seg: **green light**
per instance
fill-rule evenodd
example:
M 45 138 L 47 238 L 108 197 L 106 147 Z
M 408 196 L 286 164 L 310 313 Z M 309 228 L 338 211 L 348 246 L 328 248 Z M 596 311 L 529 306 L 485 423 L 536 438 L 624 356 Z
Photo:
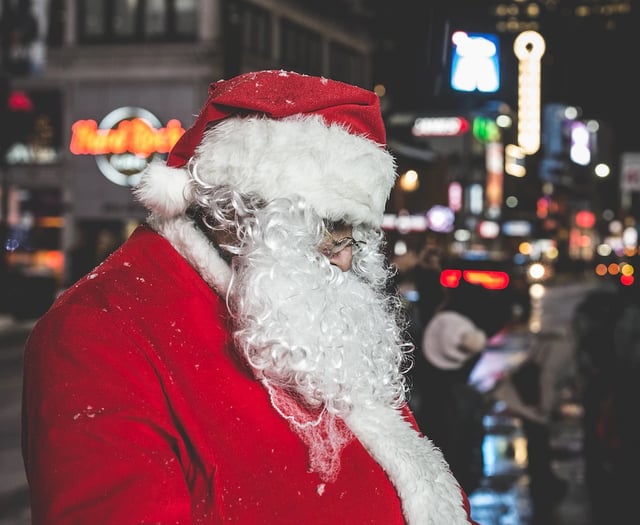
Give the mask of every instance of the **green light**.
M 499 128 L 493 119 L 485 117 L 475 117 L 472 126 L 472 132 L 474 137 L 481 143 L 486 143 L 499 141 L 501 136 Z

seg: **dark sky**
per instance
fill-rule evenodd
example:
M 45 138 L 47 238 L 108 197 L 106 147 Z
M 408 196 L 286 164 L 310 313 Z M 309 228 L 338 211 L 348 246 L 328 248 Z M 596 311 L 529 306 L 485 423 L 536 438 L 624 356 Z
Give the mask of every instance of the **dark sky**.
M 607 19 L 602 15 L 579 18 L 571 15 L 577 2 L 559 0 L 555 11 L 542 13 L 539 32 L 544 36 L 547 46 L 542 62 L 542 102 L 559 102 L 580 106 L 584 117 L 605 120 L 614 130 L 616 151 L 640 151 L 640 56 L 640 4 L 627 15 Z M 496 20 L 490 15 L 490 6 L 496 2 L 482 0 L 466 1 L 456 0 L 429 2 L 421 0 L 394 0 L 394 2 L 382 2 L 378 10 L 380 54 L 375 79 L 387 83 L 390 96 L 397 109 L 442 108 L 483 102 L 468 95 L 463 98 L 448 88 L 448 37 L 453 29 L 494 32 Z M 513 34 L 503 34 L 501 38 L 503 88 L 497 97 L 513 105 L 517 95 L 516 77 L 517 67 L 512 51 Z

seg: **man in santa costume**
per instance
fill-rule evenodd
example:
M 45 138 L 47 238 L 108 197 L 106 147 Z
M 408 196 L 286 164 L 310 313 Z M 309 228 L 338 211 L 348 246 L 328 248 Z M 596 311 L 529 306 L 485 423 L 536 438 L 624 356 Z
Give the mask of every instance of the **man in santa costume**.
M 30 486 L 33 524 L 366 524 L 472 524 L 468 502 L 439 451 L 419 431 L 406 403 L 404 373 L 411 346 L 405 343 L 400 302 L 384 290 L 391 274 L 384 257 L 381 224 L 384 208 L 395 178 L 395 162 L 385 148 L 385 131 L 375 93 L 332 80 L 282 71 L 262 71 L 211 84 L 208 99 L 194 123 L 172 150 L 165 164 L 151 164 L 134 193 L 150 211 L 149 219 L 115 253 L 64 293 L 36 325 L 25 349 L 23 454 Z

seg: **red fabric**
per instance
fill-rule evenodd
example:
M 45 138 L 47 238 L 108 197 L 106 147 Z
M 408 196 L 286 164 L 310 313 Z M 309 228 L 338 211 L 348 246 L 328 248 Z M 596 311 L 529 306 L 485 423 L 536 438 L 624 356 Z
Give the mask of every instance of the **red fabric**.
M 298 114 L 308 115 L 313 114 L 321 115 L 328 123 L 338 123 L 347 127 L 351 132 L 366 136 L 371 140 L 383 146 L 386 142 L 386 133 L 380 110 L 378 96 L 373 92 L 348 84 L 328 79 L 279 70 L 269 70 L 244 74 L 237 77 L 212 83 L 209 88 L 209 97 L 192 126 L 181 137 L 168 156 L 167 165 L 171 167 L 182 167 L 187 163 L 201 140 L 207 125 L 224 119 L 230 116 L 239 116 L 255 113 L 278 119 Z
M 36 325 L 25 347 L 23 422 L 23 453 L 31 494 L 33 525 L 102 524 L 300 524 L 403 524 L 400 500 L 386 475 L 355 438 L 343 451 L 342 468 L 336 482 L 324 484 L 316 474 L 308 472 L 307 449 L 281 416 L 273 410 L 266 392 L 230 350 L 226 306 L 165 239 L 143 226 L 104 263 L 63 294 Z M 409 411 L 404 414 L 418 428 Z
M 110 259 L 65 293 L 38 323 L 28 341 L 25 354 L 23 452 L 31 491 L 33 524 L 188 524 L 192 523 L 289 524 L 368 523 L 390 525 L 403 523 L 400 500 L 384 472 L 355 439 L 343 452 L 342 469 L 336 482 L 324 485 L 316 474 L 308 472 L 307 449 L 281 416 L 274 411 L 264 390 L 229 352 L 225 305 L 163 238 L 142 227 Z

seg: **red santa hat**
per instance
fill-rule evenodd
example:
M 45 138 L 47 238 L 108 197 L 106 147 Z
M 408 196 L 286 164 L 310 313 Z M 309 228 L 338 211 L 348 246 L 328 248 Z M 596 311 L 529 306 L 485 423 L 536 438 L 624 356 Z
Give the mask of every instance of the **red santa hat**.
M 338 81 L 280 70 L 268 70 L 248 73 L 211 84 L 208 99 L 195 121 L 170 152 L 166 165 L 154 162 L 147 170 L 135 192 L 139 200 L 155 214 L 166 219 L 183 214 L 191 203 L 187 189 L 190 176 L 186 166 L 193 157 L 197 162 L 197 177 L 209 185 L 229 185 L 243 193 L 254 193 L 265 199 L 301 196 L 323 218 L 380 226 L 385 206 L 396 176 L 395 161 L 386 149 L 386 138 L 377 95 L 370 91 Z

